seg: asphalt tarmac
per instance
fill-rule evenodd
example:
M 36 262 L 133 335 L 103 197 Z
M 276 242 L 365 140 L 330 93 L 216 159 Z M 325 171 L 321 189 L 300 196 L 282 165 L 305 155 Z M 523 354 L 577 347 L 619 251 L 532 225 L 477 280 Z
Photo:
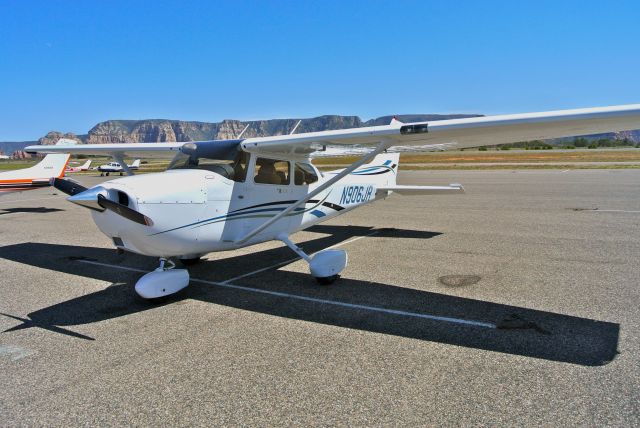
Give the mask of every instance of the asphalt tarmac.
M 533 171 L 441 171 L 401 172 L 401 184 L 465 184 L 466 195 L 406 197 L 395 195 L 292 237 L 310 253 L 336 244 L 349 252 L 349 265 L 337 283 L 323 288 L 307 275 L 307 265 L 280 243 L 269 243 L 228 253 L 211 254 L 200 264 L 190 268 L 192 282 L 182 294 L 157 305 L 137 299 L 132 287 L 142 274 L 156 267 L 157 260 L 132 254 L 116 255 L 108 238 L 99 233 L 87 210 L 69 203 L 49 188 L 0 197 L 0 425 L 321 425 L 638 426 L 640 422 L 640 262 L 640 170 L 537 170 Z M 100 178 L 82 177 L 84 184 L 96 184 Z

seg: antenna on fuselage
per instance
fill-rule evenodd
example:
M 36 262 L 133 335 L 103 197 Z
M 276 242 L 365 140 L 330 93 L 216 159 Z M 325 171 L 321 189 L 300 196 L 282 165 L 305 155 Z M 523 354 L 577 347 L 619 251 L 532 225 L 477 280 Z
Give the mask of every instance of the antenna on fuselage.
M 301 123 L 301 119 L 300 118 L 289 134 L 290 135 L 294 134 L 294 133 L 300 124 Z
M 241 137 L 244 133 L 249 127 L 251 123 L 248 123 L 241 132 L 236 138 L 236 139 L 240 139 Z

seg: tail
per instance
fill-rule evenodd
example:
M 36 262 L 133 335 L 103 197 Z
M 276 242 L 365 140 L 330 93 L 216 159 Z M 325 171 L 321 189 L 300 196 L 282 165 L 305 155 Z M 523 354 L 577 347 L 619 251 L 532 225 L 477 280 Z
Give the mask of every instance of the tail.
M 129 167 L 135 169 L 139 168 L 140 164 L 140 159 L 136 159 Z
M 92 161 L 91 160 L 87 160 L 80 168 L 81 171 L 88 170 L 90 166 Z
M 68 161 L 71 154 L 48 154 L 37 164 L 29 168 L 8 171 L 0 173 L 0 191 L 5 192 L 9 192 L 27 190 L 36 187 L 48 186 L 51 178 L 62 178 Z
M 398 170 L 399 160 L 399 153 L 383 153 L 378 155 L 369 163 L 362 166 L 351 174 L 364 178 L 366 177 L 376 181 L 377 186 L 384 186 L 395 185 Z
M 62 178 L 71 154 L 48 154 L 39 163 L 32 167 L 23 171 L 28 171 L 33 178 L 44 178 L 48 179 L 53 177 Z

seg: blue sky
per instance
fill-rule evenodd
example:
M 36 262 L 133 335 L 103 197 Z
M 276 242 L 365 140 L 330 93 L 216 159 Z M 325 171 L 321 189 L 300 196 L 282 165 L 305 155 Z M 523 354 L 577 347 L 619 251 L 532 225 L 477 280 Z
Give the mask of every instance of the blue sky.
M 358 115 L 365 119 L 387 114 L 471 112 L 489 114 L 633 103 L 640 103 L 640 1 L 420 1 L 416 2 L 276 1 L 190 2 L 170 1 L 52 1 L 0 0 L 0 141 L 34 140 L 51 130 L 85 133 L 100 120 L 160 118 L 208 121 L 286 117 L 310 117 L 325 114 Z

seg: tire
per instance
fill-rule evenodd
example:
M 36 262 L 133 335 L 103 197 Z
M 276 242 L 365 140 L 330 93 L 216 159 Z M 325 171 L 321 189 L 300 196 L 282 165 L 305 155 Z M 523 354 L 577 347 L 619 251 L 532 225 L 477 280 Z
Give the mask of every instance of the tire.
M 106 172 L 106 176 L 109 176 L 111 174 L 108 172 Z
M 199 263 L 200 261 L 201 263 L 201 258 L 199 257 L 194 258 L 180 259 L 181 263 L 186 266 L 191 266 Z
M 333 284 L 338 278 L 339 280 L 340 275 L 331 275 L 333 276 L 325 277 L 316 277 L 316 281 L 321 285 L 328 285 Z

